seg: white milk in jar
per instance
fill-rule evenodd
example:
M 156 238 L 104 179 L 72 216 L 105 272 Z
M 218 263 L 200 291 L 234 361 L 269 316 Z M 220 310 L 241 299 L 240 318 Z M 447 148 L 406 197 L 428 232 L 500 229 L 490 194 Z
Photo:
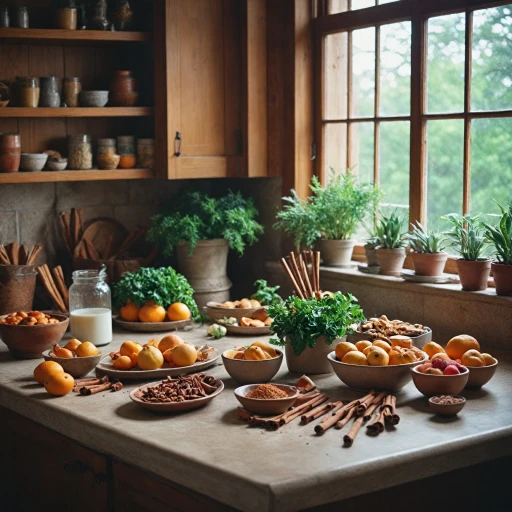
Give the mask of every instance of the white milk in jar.
M 71 336 L 81 341 L 89 341 L 97 346 L 106 345 L 112 341 L 112 317 L 110 309 L 100 308 L 85 308 L 75 310 L 70 314 L 71 330 Z

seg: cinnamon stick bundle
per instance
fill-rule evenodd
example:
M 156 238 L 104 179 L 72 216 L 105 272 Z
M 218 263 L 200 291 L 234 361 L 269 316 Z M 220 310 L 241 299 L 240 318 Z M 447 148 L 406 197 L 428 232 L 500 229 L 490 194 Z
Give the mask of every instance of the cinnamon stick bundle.
M 68 311 L 65 300 L 59 291 L 47 264 L 37 267 L 39 278 L 48 294 L 59 311 L 63 313 L 67 313 Z M 61 286 L 65 286 L 65 284 L 61 282 Z
M 43 248 L 38 245 L 34 245 L 31 249 L 25 244 L 21 245 L 15 242 L 14 242 L 5 246 L 0 245 L 0 263 L 7 265 L 30 265 L 34 264 L 35 260 Z

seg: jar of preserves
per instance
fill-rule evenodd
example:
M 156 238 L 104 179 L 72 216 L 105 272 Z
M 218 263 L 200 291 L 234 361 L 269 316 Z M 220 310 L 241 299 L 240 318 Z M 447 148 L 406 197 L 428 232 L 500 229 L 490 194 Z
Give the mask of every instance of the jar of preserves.
M 19 134 L 14 134 L 7 133 L 3 134 L 0 134 L 0 172 L 7 173 L 18 172 L 20 166 L 21 152 L 21 143 Z
M 109 23 L 107 17 L 107 0 L 95 0 L 93 3 L 92 14 L 89 25 L 92 30 L 101 30 L 106 31 L 109 27 Z
M 79 93 L 81 92 L 82 88 L 80 80 L 78 77 L 65 77 L 63 80 L 63 99 L 65 106 L 70 107 L 79 107 Z
M 106 138 L 104 139 L 98 139 L 97 162 L 99 169 L 108 170 L 112 170 L 117 169 L 120 162 L 120 155 L 117 154 L 116 149 L 116 139 Z
M 118 31 L 124 31 L 133 29 L 134 16 L 134 12 L 131 6 L 132 1 L 126 0 L 117 0 L 115 9 L 111 17 L 114 28 Z
M 61 0 L 57 9 L 55 18 L 56 22 L 56 28 L 60 29 L 69 30 L 77 30 L 77 20 L 78 16 L 77 7 L 75 0 Z
M 20 6 L 15 8 L 14 12 L 13 23 L 15 27 L 22 28 L 29 28 L 29 17 L 28 10 L 26 6 Z
M 9 11 L 7 7 L 1 7 L 0 10 L 0 28 L 7 28 L 10 26 L 10 22 Z
M 154 143 L 154 139 L 144 138 L 137 140 L 137 162 L 139 167 L 146 168 L 152 168 L 154 164 L 154 156 L 155 150 Z
M 21 107 L 26 107 L 35 108 L 39 106 L 40 96 L 40 82 L 38 78 L 34 77 L 17 77 L 18 92 L 19 98 L 19 103 Z
M 136 157 L 136 153 L 135 136 L 117 136 L 118 148 L 118 152 L 120 156 L 120 160 L 119 167 L 125 169 L 131 169 L 136 167 L 137 161 Z
M 109 95 L 109 100 L 111 105 L 114 106 L 131 107 L 136 105 L 138 97 L 138 82 L 132 75 L 133 71 L 123 70 L 115 72 L 110 84 Z
M 109 344 L 112 340 L 112 314 L 111 291 L 106 281 L 107 276 L 106 267 L 103 263 L 98 270 L 75 270 L 72 275 L 73 282 L 69 290 L 69 303 L 71 336 L 80 340 L 87 340 L 98 346 Z
M 40 96 L 39 107 L 49 107 L 53 108 L 60 107 L 61 100 L 60 97 L 58 79 L 57 77 L 40 77 Z
M 86 134 L 81 134 L 77 135 L 68 135 L 68 169 L 75 170 L 90 170 L 93 166 L 93 154 L 92 149 L 91 136 Z

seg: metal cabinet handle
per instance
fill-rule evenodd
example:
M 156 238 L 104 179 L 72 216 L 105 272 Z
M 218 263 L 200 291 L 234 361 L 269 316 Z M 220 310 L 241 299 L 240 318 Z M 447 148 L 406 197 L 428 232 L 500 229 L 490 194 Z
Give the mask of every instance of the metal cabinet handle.
M 175 156 L 178 157 L 181 155 L 181 145 L 182 141 L 180 132 L 178 130 L 176 133 L 175 140 L 174 144 Z

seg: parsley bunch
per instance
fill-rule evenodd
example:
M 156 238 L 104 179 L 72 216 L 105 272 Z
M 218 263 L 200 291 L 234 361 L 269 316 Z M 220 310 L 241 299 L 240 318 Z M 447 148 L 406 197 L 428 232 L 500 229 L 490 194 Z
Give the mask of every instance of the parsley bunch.
M 119 308 L 125 305 L 128 300 L 132 302 L 139 307 L 146 303 L 151 301 L 158 305 L 168 308 L 173 302 L 181 302 L 187 305 L 191 312 L 194 319 L 199 318 L 199 311 L 193 296 L 194 291 L 185 277 L 177 272 L 171 267 L 156 268 L 142 268 L 136 272 L 126 272 L 121 280 L 114 285 L 114 305 Z
M 276 292 L 281 286 L 275 286 L 273 287 L 268 285 L 267 281 L 263 279 L 259 279 L 253 284 L 257 287 L 257 291 L 251 296 L 251 298 L 259 301 L 261 305 L 268 305 L 278 303 L 282 301 L 281 296 Z
M 326 342 L 329 346 L 334 340 L 354 331 L 353 326 L 363 321 L 365 317 L 355 297 L 350 294 L 345 295 L 340 292 L 336 292 L 333 297 L 327 296 L 319 300 L 314 298 L 302 299 L 293 295 L 281 303 L 270 305 L 268 309 L 268 315 L 273 319 L 272 330 L 277 336 L 269 341 L 274 345 L 284 346 L 288 337 L 295 354 L 299 355 L 308 347 L 313 348 L 318 337 L 324 336 Z

